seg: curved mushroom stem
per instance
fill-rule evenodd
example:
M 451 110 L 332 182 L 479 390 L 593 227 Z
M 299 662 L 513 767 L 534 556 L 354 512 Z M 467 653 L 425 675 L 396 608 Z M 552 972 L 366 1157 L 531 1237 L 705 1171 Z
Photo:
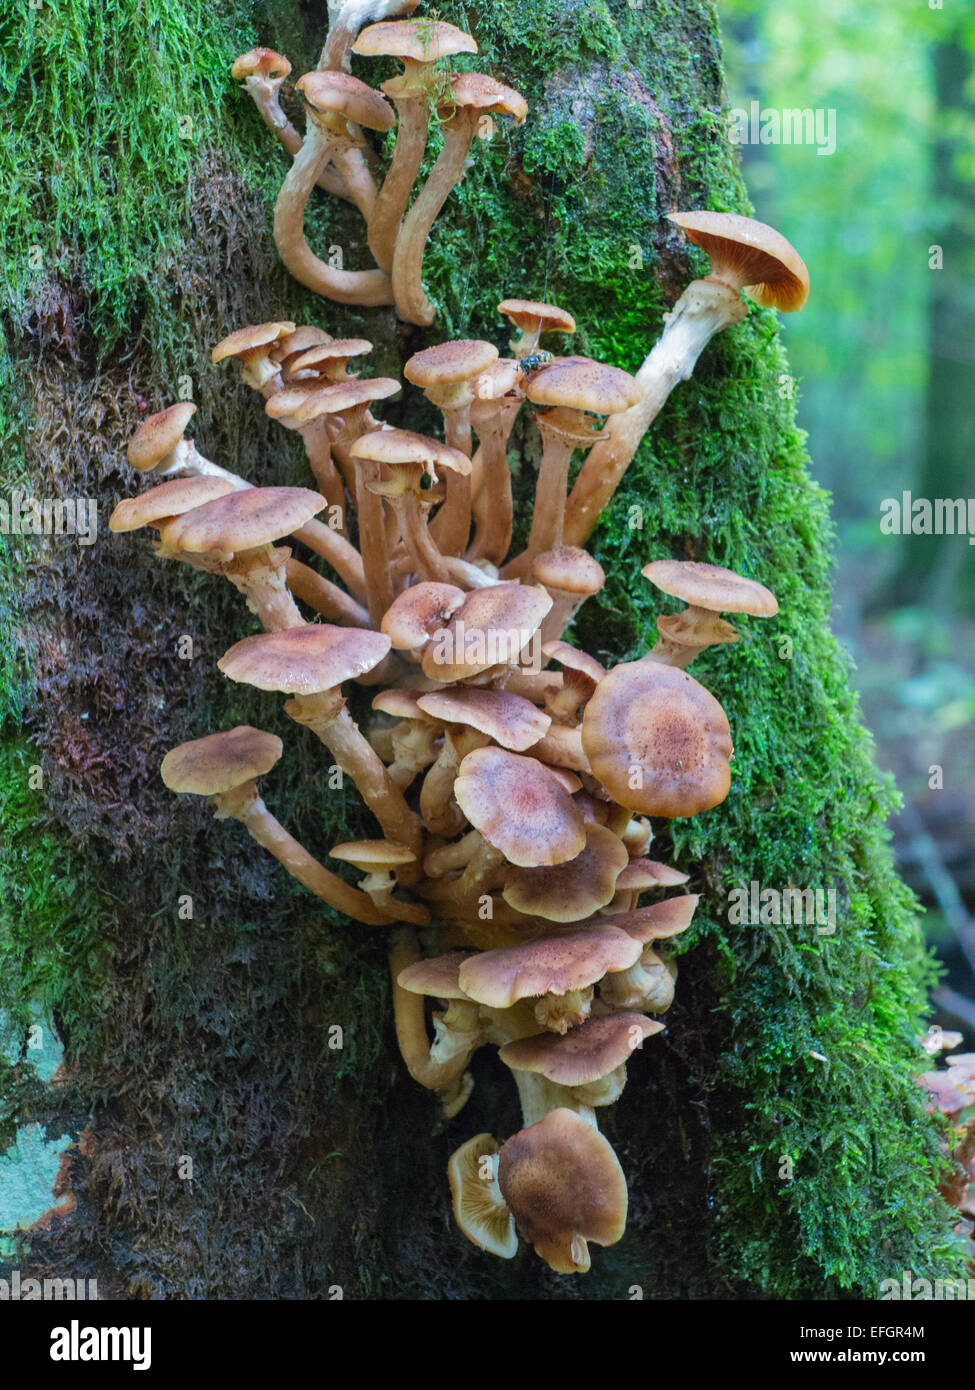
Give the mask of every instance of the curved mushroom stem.
M 715 334 L 744 318 L 747 309 L 736 291 L 718 281 L 701 280 L 690 283 L 666 318 L 665 330 L 635 376 L 643 394 L 637 404 L 611 418 L 597 440 L 575 482 L 566 507 L 563 540 L 565 545 L 584 546 L 601 514 L 611 500 L 646 431 L 677 384 L 691 376 L 701 352 Z
M 369 627 L 369 615 L 366 609 L 343 591 L 305 564 L 290 557 L 285 568 L 288 586 L 294 595 L 331 622 L 341 625 L 356 627 Z
M 520 573 L 530 573 L 532 563 L 538 554 L 562 546 L 567 486 L 570 462 L 578 442 L 546 427 L 544 414 L 538 414 L 535 419 L 543 440 L 543 452 L 536 485 L 529 542 L 523 557 L 519 557 L 521 564 Z
M 394 601 L 394 592 L 386 542 L 385 516 L 382 497 L 370 489 L 368 484 L 379 480 L 380 468 L 378 463 L 367 460 L 355 460 L 357 467 L 355 478 L 355 493 L 360 549 L 362 556 L 370 621 L 373 628 L 379 629 L 382 618 Z
M 344 483 L 335 466 L 325 417 L 320 416 L 298 430 L 304 443 L 307 458 L 319 490 L 328 502 L 330 511 L 337 509 L 342 518 L 341 534 L 346 532 L 345 518 L 346 500 Z
M 339 270 L 320 260 L 310 249 L 304 236 L 304 214 L 307 200 L 327 162 L 356 147 L 349 138 L 322 131 L 310 116 L 306 137 L 283 183 L 275 206 L 274 239 L 281 258 L 289 272 L 300 282 L 325 297 L 339 302 L 373 306 L 393 303 L 389 276 L 380 270 L 360 271 Z
M 431 523 L 430 532 L 441 554 L 447 556 L 460 557 L 467 548 L 470 535 L 471 517 L 471 475 L 445 469 L 445 500 Z M 472 450 L 470 404 L 466 402 L 455 406 L 441 405 L 445 428 L 445 443 L 470 458 Z
M 437 311 L 424 294 L 422 282 L 422 265 L 426 240 L 437 216 L 450 193 L 463 176 L 464 165 L 475 132 L 478 114 L 475 110 L 462 108 L 442 125 L 444 145 L 423 188 L 402 222 L 396 244 L 392 270 L 392 289 L 397 312 L 405 321 L 422 326 L 432 325 Z
M 484 559 L 495 565 L 501 565 L 510 549 L 513 523 L 513 508 L 510 471 L 507 460 L 507 443 L 516 417 L 522 403 L 521 399 L 503 398 L 495 401 L 477 401 L 472 407 L 472 423 L 479 437 L 483 471 L 481 485 L 473 504 L 475 536 L 466 556 L 468 560 Z
M 280 105 L 279 92 L 282 79 L 267 79 L 255 74 L 244 79 L 243 87 L 254 102 L 260 115 L 287 154 L 293 158 L 301 148 L 303 143 L 301 135 L 288 119 Z M 329 164 L 318 177 L 318 185 L 326 191 L 348 202 L 356 202 L 337 168 Z
M 395 1029 L 400 1052 L 412 1078 L 427 1089 L 442 1090 L 461 1076 L 477 1045 L 476 1041 L 466 1053 L 462 1050 L 447 1060 L 435 1063 L 431 1057 L 431 1046 L 427 1032 L 425 1012 L 425 997 L 403 989 L 398 983 L 400 973 L 421 958 L 415 931 L 404 928 L 394 933 L 390 953 Z
M 216 808 L 216 819 L 233 818 L 241 822 L 254 840 L 273 855 L 291 875 L 316 896 L 343 914 L 368 925 L 388 925 L 391 918 L 376 907 L 368 896 L 333 874 L 303 848 L 284 828 L 268 810 L 257 790 L 256 779 L 211 798 Z
M 419 820 L 410 809 L 400 791 L 394 784 L 381 760 L 349 714 L 339 691 L 330 691 L 312 695 L 296 696 L 285 704 L 285 712 L 297 722 L 307 725 L 332 753 L 338 765 L 354 782 L 364 800 L 377 819 L 387 840 L 403 845 L 413 851 L 417 864 L 404 869 L 400 877 L 404 882 L 419 875 L 422 858 L 422 832 Z
M 394 504 L 399 512 L 402 533 L 407 549 L 422 580 L 443 583 L 456 582 L 439 548 L 430 533 L 421 505 L 420 494 L 407 491 L 398 502 L 394 498 Z
M 426 146 L 429 122 L 429 109 L 425 93 L 398 96 L 391 93 L 399 117 L 392 159 L 368 221 L 368 245 L 378 266 L 389 274 L 392 270 L 396 243 L 404 214 L 421 165 Z

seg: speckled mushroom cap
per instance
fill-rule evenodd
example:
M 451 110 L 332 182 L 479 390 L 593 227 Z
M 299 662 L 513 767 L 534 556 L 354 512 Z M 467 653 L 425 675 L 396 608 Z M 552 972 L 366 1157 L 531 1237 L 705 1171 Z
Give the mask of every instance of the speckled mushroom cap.
M 132 467 L 139 471 L 148 471 L 162 461 L 181 441 L 188 423 L 198 409 L 193 402 L 180 402 L 148 417 L 141 423 L 129 441 L 127 448 L 127 458 Z
M 776 615 L 779 606 L 774 595 L 762 585 L 723 567 L 695 561 L 652 561 L 642 569 L 641 574 L 664 592 L 693 606 L 715 612 L 734 612 L 766 617 Z
M 557 306 L 535 301 L 528 301 L 516 298 L 509 298 L 502 301 L 497 307 L 499 313 L 505 316 L 523 333 L 533 333 L 537 335 L 552 332 L 575 333 L 576 323 L 572 315 Z
M 238 80 L 253 76 L 269 78 L 283 78 L 291 72 L 292 66 L 288 59 L 273 50 L 263 47 L 257 47 L 238 57 L 231 66 L 231 76 Z
M 422 669 L 428 678 L 446 683 L 469 679 L 497 665 L 514 664 L 553 605 L 551 597 L 540 587 L 509 582 L 470 591 L 453 614 L 436 641 L 431 642 L 423 652 Z
M 618 877 L 616 884 L 617 891 L 640 891 L 660 887 L 676 886 L 687 882 L 689 876 L 663 863 L 645 858 L 637 858 L 631 860 Z
M 629 408 L 640 399 L 641 391 L 636 379 L 622 370 L 586 358 L 567 358 L 554 361 L 533 374 L 526 388 L 526 396 L 534 403 L 546 406 L 561 407 L 603 415 L 618 413 Z
M 605 667 L 589 654 L 561 640 L 544 643 L 542 650 L 546 657 L 557 662 L 564 667 L 581 673 L 589 678 L 593 683 L 597 683 L 604 678 L 607 673 Z
M 626 1226 L 627 1190 L 624 1174 L 608 1140 L 573 1111 L 562 1108 L 550 1112 L 541 1121 L 515 1134 L 501 1147 L 498 1171 L 499 1188 L 514 1217 L 518 1231 L 552 1269 L 560 1273 L 585 1272 L 590 1266 L 587 1240 L 607 1247 L 620 1239 Z
M 509 1068 L 537 1073 L 556 1084 L 572 1088 L 587 1085 L 606 1076 L 627 1061 L 631 1054 L 647 1038 L 663 1030 L 664 1025 L 641 1014 L 623 1012 L 588 1020 L 563 1035 L 547 1032 L 508 1043 L 501 1047 L 498 1056 Z
M 267 348 L 296 331 L 296 325 L 291 322 L 269 322 L 262 324 L 245 327 L 232 333 L 220 341 L 212 350 L 211 359 L 215 364 L 229 358 L 245 358 L 263 348 Z
M 452 1155 L 448 1164 L 448 1178 L 451 1190 L 454 1215 L 458 1226 L 467 1238 L 478 1247 L 502 1258 L 511 1258 L 517 1253 L 518 1241 L 514 1220 L 502 1196 L 495 1175 L 485 1178 L 482 1166 L 483 1157 L 497 1153 L 500 1145 L 492 1135 L 483 1132 L 464 1143 Z
M 109 527 L 112 532 L 128 532 L 159 523 L 165 519 L 177 516 L 233 491 L 233 484 L 225 478 L 206 476 L 194 476 L 170 480 L 152 488 L 136 497 L 124 499 L 118 503 L 109 520 Z
M 519 383 L 520 371 L 518 361 L 513 358 L 499 358 L 496 362 L 479 374 L 474 383 L 474 393 L 476 401 L 482 403 L 482 408 L 486 408 L 487 403 L 497 401 L 515 390 Z
M 544 736 L 551 724 L 551 719 L 525 698 L 509 692 L 466 686 L 457 686 L 421 695 L 418 699 L 419 708 L 432 718 L 467 725 L 488 735 L 503 748 L 523 753 Z
M 231 647 L 216 664 L 229 679 L 265 690 L 305 696 L 332 689 L 374 668 L 389 651 L 390 643 L 385 635 L 368 630 L 317 624 L 247 637 Z
M 528 104 L 520 93 L 484 74 L 470 73 L 457 73 L 450 78 L 450 96 L 437 106 L 441 114 L 453 108 L 464 108 L 512 116 L 517 124 L 522 124 L 527 116 Z
M 161 777 L 171 791 L 200 795 L 215 795 L 232 790 L 270 771 L 281 756 L 283 748 L 281 738 L 250 726 L 238 726 L 233 729 L 216 733 L 180 745 L 166 754 L 161 765 Z
M 569 862 L 553 867 L 515 868 L 508 871 L 503 892 L 504 900 L 519 912 L 557 922 L 580 922 L 609 903 L 615 893 L 618 876 L 628 863 L 627 849 L 613 832 L 596 823 L 587 822 L 585 848 Z
M 350 453 L 356 458 L 380 462 L 392 467 L 405 464 L 420 464 L 435 480 L 437 467 L 443 467 L 462 476 L 471 472 L 471 461 L 459 450 L 426 436 L 411 431 L 398 429 L 381 429 L 364 434 L 351 446 Z
M 548 589 L 552 589 L 584 599 L 600 591 L 605 583 L 605 573 L 600 564 L 584 550 L 575 547 L 563 546 L 539 554 L 534 559 L 532 569 L 534 577 Z
M 265 545 L 297 530 L 327 505 L 325 498 L 307 488 L 270 487 L 233 491 L 175 518 L 162 527 L 161 535 L 165 544 L 187 552 L 228 551 L 239 552 Z
M 312 113 L 338 115 L 369 129 L 385 132 L 391 129 L 395 121 L 395 110 L 385 98 L 365 83 L 347 73 L 330 71 L 316 70 L 302 76 L 295 85 L 304 96 Z
M 422 581 L 408 588 L 396 598 L 381 620 L 381 630 L 390 637 L 393 649 L 414 651 L 423 647 L 439 629 L 443 628 L 451 616 L 464 601 L 466 593 L 457 586 L 429 581 Z
M 360 379 L 350 378 L 331 385 L 322 386 L 310 393 L 297 406 L 294 412 L 297 422 L 305 424 L 325 413 L 341 413 L 366 407 L 373 401 L 387 398 L 402 390 L 400 383 L 390 378 L 380 378 Z
M 364 871 L 371 870 L 395 869 L 416 861 L 416 855 L 406 847 L 397 843 L 380 839 L 339 843 L 330 850 L 330 857 L 346 862 Z
M 292 357 L 317 345 L 326 344 L 333 341 L 331 335 L 319 328 L 311 325 L 301 325 L 292 333 L 280 339 L 270 348 L 269 355 L 272 361 L 279 364 L 283 363 Z
M 298 411 L 306 404 L 310 397 L 319 393 L 324 389 L 320 380 L 311 378 L 290 381 L 288 385 L 274 392 L 265 402 L 264 411 L 270 418 L 280 421 L 286 428 L 295 429 L 300 428 L 302 422 L 298 420 Z
M 424 18 L 417 20 L 395 20 L 379 22 L 365 27 L 358 35 L 352 47 L 355 53 L 365 56 L 385 56 L 418 63 L 433 63 L 445 57 L 461 53 L 477 53 L 477 42 L 468 34 L 448 23 Z
M 462 965 L 478 953 L 458 951 L 418 961 L 402 970 L 397 977 L 397 984 L 409 992 L 446 1000 L 456 999 L 461 1000 L 470 999 L 459 984 L 459 972 Z
M 727 717 L 719 702 L 684 670 L 647 660 L 621 664 L 606 674 L 586 706 L 582 727 L 582 744 L 594 774 L 620 806 L 648 815 L 688 817 L 722 803 L 730 788 L 730 760 L 734 752 Z
M 611 925 L 625 932 L 635 940 L 643 943 L 670 938 L 683 932 L 690 924 L 699 901 L 699 895 L 689 894 L 675 897 L 644 907 L 598 919 L 598 926 Z
M 453 386 L 473 379 L 492 365 L 499 357 L 499 351 L 493 344 L 479 340 L 454 340 L 432 346 L 411 356 L 404 365 L 403 373 L 407 380 L 425 390 Z
M 403 689 L 388 689 L 379 692 L 373 699 L 372 708 L 377 711 L 401 719 L 417 719 L 422 720 L 426 718 L 417 703 L 417 692 Z
M 486 1006 L 499 1009 L 510 1008 L 521 999 L 536 998 L 550 994 L 560 996 L 594 985 L 607 974 L 626 970 L 640 958 L 642 945 L 626 933 L 612 926 L 590 928 L 476 954 L 459 967 L 459 985 L 469 997 Z
M 314 368 L 324 373 L 342 374 L 348 361 L 355 357 L 369 353 L 373 347 L 373 343 L 363 339 L 334 339 L 328 342 L 317 343 L 302 351 L 289 355 L 285 373 L 286 378 L 290 378 L 299 372 Z
M 455 799 L 470 823 L 515 866 L 530 867 L 563 863 L 580 853 L 587 843 L 583 815 L 561 783 L 537 760 L 499 748 L 489 747 L 472 751 L 461 762 L 453 788 Z
M 736 289 L 742 289 L 759 304 L 786 312 L 795 312 L 803 307 L 809 293 L 809 274 L 804 262 L 788 240 L 768 225 L 738 214 L 702 211 L 668 214 L 670 220 L 685 230 L 690 240 L 706 251 L 712 263 L 711 278 L 723 281 Z

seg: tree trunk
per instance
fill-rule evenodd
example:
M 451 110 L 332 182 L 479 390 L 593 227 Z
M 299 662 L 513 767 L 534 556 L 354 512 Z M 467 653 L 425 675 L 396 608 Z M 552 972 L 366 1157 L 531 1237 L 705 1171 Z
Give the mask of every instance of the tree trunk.
M 829 523 L 824 496 L 810 483 L 774 314 L 758 310 L 715 340 L 657 421 L 592 542 L 609 584 L 579 622 L 579 643 L 607 663 L 645 651 L 658 605 L 639 568 L 652 557 L 701 557 L 746 572 L 775 590 L 782 612 L 694 666 L 728 711 L 736 748 L 732 794 L 724 805 L 689 822 L 661 823 L 654 854 L 685 867 L 704 900 L 685 946 L 667 1032 L 634 1056 L 624 1097 L 601 1120 L 631 1184 L 628 1233 L 582 1277 L 555 1277 L 530 1250 L 507 1263 L 474 1249 L 453 1227 L 445 1171 L 448 1155 L 471 1134 L 518 1129 L 515 1088 L 492 1052 L 477 1054 L 473 1098 L 444 1126 L 395 1053 L 383 930 L 336 921 L 230 822 L 168 794 L 157 776 L 163 753 L 183 740 L 244 722 L 282 734 L 286 756 L 261 787 L 271 811 L 320 858 L 333 843 L 371 832 L 354 795 L 325 785 L 321 747 L 284 717 L 277 701 L 222 680 L 215 660 L 255 625 L 228 584 L 154 561 L 144 540 L 107 533 L 108 511 L 134 489 L 123 448 L 140 417 L 191 393 L 199 408 L 191 432 L 209 457 L 257 482 L 308 482 L 302 455 L 228 366 L 209 363 L 211 345 L 238 326 L 287 316 L 374 341 L 374 373 L 398 376 L 406 355 L 447 335 L 504 339 L 494 307 L 506 294 L 550 300 L 573 311 L 581 329 L 572 349 L 635 370 L 661 330 L 662 315 L 701 265 L 663 215 L 676 207 L 748 211 L 721 115 L 722 77 L 715 8 L 705 1 L 498 0 L 477 10 L 443 3 L 439 15 L 475 32 L 484 69 L 523 92 L 531 107 L 526 126 L 483 143 L 432 233 L 424 279 L 441 316 L 431 331 L 406 328 L 390 312 L 333 306 L 298 288 L 278 266 L 268 229 L 286 158 L 228 75 L 232 57 L 259 42 L 288 54 L 296 76 L 314 65 L 322 39 L 288 3 L 156 3 L 151 24 L 137 0 L 62 0 L 4 38 L 15 122 L 2 140 L 12 199 L 23 194 L 6 259 L 11 301 L 6 493 L 99 498 L 98 542 L 9 538 L 3 593 L 7 656 L 0 979 L 19 1039 L 33 998 L 55 1022 L 68 1053 L 61 1086 L 42 1086 L 25 1051 L 6 1077 L 4 1142 L 30 1118 L 74 1139 L 69 1173 L 78 1208 L 33 1238 L 20 1267 L 97 1277 L 101 1296 L 250 1298 L 488 1299 L 742 1297 L 875 1296 L 882 1277 L 930 1273 L 947 1229 L 932 1180 L 937 1146 L 914 1083 L 925 969 L 910 896 L 895 878 L 883 824 L 894 794 L 876 772 L 843 660 L 828 629 Z M 837 930 L 728 922 L 728 892 L 752 884 L 837 890 Z M 367 266 L 358 214 L 322 193 L 308 235 L 317 249 L 341 246 L 346 270 Z M 384 412 L 391 423 L 436 428 L 411 392 Z M 531 461 L 521 468 L 519 520 L 523 531 Z M 355 64 L 374 85 L 393 71 Z

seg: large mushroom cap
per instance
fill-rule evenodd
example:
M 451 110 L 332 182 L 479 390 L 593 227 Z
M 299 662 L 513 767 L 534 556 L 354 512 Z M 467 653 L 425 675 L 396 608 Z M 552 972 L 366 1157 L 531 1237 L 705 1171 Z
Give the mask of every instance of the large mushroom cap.
M 298 423 L 305 424 L 325 413 L 337 413 L 359 409 L 376 400 L 384 399 L 399 392 L 402 388 L 399 382 L 391 378 L 374 378 L 362 379 L 350 378 L 317 389 L 309 393 L 297 406 L 294 413 Z
M 119 502 L 108 521 L 112 532 L 130 532 L 191 510 L 232 491 L 233 483 L 223 477 L 193 476 L 175 479 L 159 485 L 134 498 L 126 498 Z
M 296 331 L 296 325 L 292 322 L 276 321 L 242 328 L 235 331 L 220 341 L 212 350 L 211 359 L 215 364 L 229 358 L 243 358 L 288 336 Z
M 571 1088 L 585 1085 L 601 1079 L 621 1066 L 646 1038 L 662 1031 L 664 1025 L 658 1021 L 651 1021 L 641 1014 L 622 1012 L 602 1017 L 592 1018 L 564 1034 L 545 1032 L 508 1043 L 500 1048 L 498 1056 L 510 1069 L 536 1072 L 556 1084 Z
M 778 604 L 774 595 L 762 585 L 723 567 L 696 561 L 652 561 L 642 569 L 641 574 L 664 592 L 693 606 L 715 612 L 736 612 L 765 617 L 778 613 Z
M 436 631 L 441 629 L 464 600 L 465 592 L 457 586 L 429 581 L 422 581 L 408 588 L 396 598 L 381 620 L 381 630 L 389 636 L 393 647 L 398 650 L 416 650 L 426 645 Z
M 617 665 L 599 684 L 585 708 L 581 743 L 595 775 L 617 803 L 633 811 L 668 817 L 688 817 L 722 803 L 730 788 L 730 762 L 733 750 L 727 718 L 719 702 L 684 670 L 647 660 Z
M 611 831 L 597 823 L 587 823 L 585 848 L 569 862 L 552 867 L 518 868 L 509 871 L 503 891 L 504 900 L 519 912 L 557 922 L 579 922 L 609 903 L 615 893 L 618 876 L 628 863 L 627 851 L 621 840 Z
M 498 306 L 498 312 L 505 316 L 519 329 L 524 333 L 533 333 L 537 335 L 550 332 L 575 333 L 576 324 L 572 315 L 556 306 L 540 302 L 510 298 L 502 301 Z
M 451 616 L 450 620 L 425 649 L 422 659 L 423 672 L 428 678 L 446 683 L 469 679 L 497 665 L 515 664 L 552 606 L 552 600 L 543 588 L 510 582 L 496 584 L 471 591 Z
M 527 397 L 536 404 L 584 411 L 602 415 L 618 413 L 629 408 L 640 399 L 641 391 L 635 379 L 624 371 L 589 359 L 576 357 L 556 361 L 533 374 L 526 388 Z
M 704 249 L 712 260 L 712 278 L 726 281 L 735 289 L 741 288 L 759 304 L 786 312 L 795 312 L 803 307 L 809 293 L 809 274 L 803 260 L 788 240 L 768 225 L 742 215 L 704 211 L 668 214 L 670 220 L 684 229 L 690 240 Z
M 227 551 L 240 552 L 266 544 L 296 531 L 327 505 L 325 498 L 307 488 L 270 487 L 233 491 L 177 517 L 162 528 L 161 535 L 166 544 L 187 552 Z
M 524 867 L 562 863 L 580 853 L 587 843 L 582 813 L 560 782 L 539 761 L 492 746 L 472 751 L 461 761 L 453 793 L 464 815 L 489 843 L 503 852 L 509 863 Z
M 538 554 L 533 561 L 532 570 L 534 577 L 548 589 L 554 589 L 583 599 L 600 591 L 605 583 L 605 573 L 600 564 L 584 550 L 574 547 L 564 546 Z
M 413 384 L 425 389 L 451 386 L 478 376 L 499 358 L 499 351 L 493 344 L 479 340 L 454 340 L 435 345 L 411 356 L 404 365 L 403 375 Z
M 689 894 L 671 898 L 655 904 L 602 918 L 593 924 L 601 927 L 612 925 L 643 944 L 675 936 L 683 932 L 691 924 L 699 899 L 699 895 Z
M 360 32 L 353 45 L 353 52 L 365 56 L 386 56 L 422 63 L 433 63 L 445 57 L 461 53 L 476 53 L 478 49 L 475 40 L 468 34 L 448 23 L 424 18 L 417 20 L 401 20 L 385 21 L 369 25 Z
M 626 1226 L 627 1190 L 624 1175 L 609 1141 L 573 1111 L 562 1108 L 550 1112 L 541 1121 L 515 1134 L 501 1147 L 498 1171 L 499 1188 L 514 1217 L 519 1232 L 554 1271 L 561 1273 L 585 1272 L 590 1266 L 587 1240 L 607 1247 L 620 1239 Z
M 551 718 L 539 710 L 526 698 L 506 691 L 490 690 L 467 686 L 457 686 L 421 695 L 418 699 L 419 708 L 432 718 L 447 722 L 464 724 L 485 733 L 503 748 L 522 753 L 545 735 L 551 724 Z
M 503 1258 L 511 1258 L 517 1253 L 518 1241 L 514 1220 L 500 1192 L 492 1159 L 500 1147 L 497 1140 L 487 1132 L 475 1136 L 457 1149 L 449 1160 L 448 1175 L 455 1218 L 460 1229 L 475 1245 Z
M 256 634 L 237 643 L 227 651 L 216 665 L 231 680 L 252 685 L 259 689 L 306 696 L 331 689 L 370 670 L 380 662 L 390 649 L 389 639 L 383 634 L 367 630 L 318 624 L 271 633 Z
M 460 966 L 459 985 L 469 997 L 486 1006 L 499 1009 L 510 1008 L 521 999 L 553 995 L 561 996 L 588 988 L 608 974 L 626 970 L 641 957 L 642 944 L 613 926 L 601 926 L 475 954 Z
M 200 795 L 214 795 L 231 790 L 269 772 L 281 756 L 283 748 L 281 738 L 250 726 L 238 726 L 231 730 L 220 732 L 180 745 L 166 754 L 161 765 L 161 777 L 171 791 Z
M 313 111 L 323 113 L 334 113 L 369 129 L 385 132 L 391 129 L 395 121 L 395 111 L 388 101 L 365 83 L 347 73 L 316 70 L 302 76 L 295 85 L 297 90 L 302 92 Z
M 404 464 L 420 464 L 435 478 L 438 465 L 461 475 L 469 475 L 472 463 L 461 451 L 431 438 L 411 431 L 393 428 L 372 431 L 363 435 L 352 445 L 350 452 L 353 457 L 394 466 Z
M 132 467 L 139 471 L 146 471 L 153 468 L 174 449 L 182 439 L 186 428 L 197 408 L 193 402 L 181 402 L 148 417 L 139 426 L 129 441 L 127 448 L 127 458 Z

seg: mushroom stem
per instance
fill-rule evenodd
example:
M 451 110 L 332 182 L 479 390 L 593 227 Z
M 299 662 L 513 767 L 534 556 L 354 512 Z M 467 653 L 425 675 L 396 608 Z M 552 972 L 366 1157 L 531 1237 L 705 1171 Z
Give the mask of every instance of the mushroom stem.
M 423 580 L 442 583 L 454 582 L 451 572 L 440 549 L 430 534 L 421 506 L 420 497 L 416 493 L 408 492 L 403 495 L 400 506 L 402 533 L 408 550 L 420 575 Z
M 460 557 L 467 548 L 470 535 L 472 487 L 470 474 L 463 474 L 450 470 L 445 475 L 445 501 L 431 522 L 430 531 L 442 556 Z M 445 443 L 470 457 L 472 450 L 470 403 L 455 407 L 441 406 L 445 428 Z
M 416 933 L 404 927 L 394 933 L 389 957 L 392 982 L 395 1030 L 400 1053 L 412 1078 L 427 1089 L 442 1090 L 463 1073 L 474 1049 L 459 1053 L 449 1060 L 438 1064 L 431 1060 L 425 1013 L 425 996 L 402 989 L 397 980 L 401 972 L 421 958 Z
M 571 1109 L 595 1129 L 598 1129 L 595 1111 L 577 1100 L 570 1089 L 560 1086 L 537 1073 L 512 1069 L 522 1111 L 524 1129 L 536 1123 L 552 1111 L 561 1108 Z
M 423 188 L 402 222 L 396 244 L 392 270 L 392 289 L 397 312 L 407 322 L 423 326 L 433 324 L 437 312 L 424 293 L 422 282 L 422 265 L 426 241 L 435 220 L 450 193 L 463 176 L 464 166 L 474 134 L 478 117 L 477 110 L 461 109 L 443 124 L 443 148 Z
M 612 497 L 648 428 L 678 383 L 691 377 L 700 354 L 714 335 L 744 317 L 747 309 L 734 289 L 715 281 L 701 280 L 690 283 L 666 318 L 665 329 L 635 376 L 643 395 L 636 405 L 612 417 L 599 435 L 571 491 L 566 508 L 563 537 L 565 545 L 584 546 Z
M 396 243 L 400 228 L 422 161 L 426 146 L 429 122 L 429 109 L 425 92 L 418 95 L 392 97 L 399 117 L 393 156 L 369 219 L 368 244 L 377 265 L 388 274 L 392 271 Z
M 480 489 L 474 501 L 475 537 L 466 557 L 469 561 L 484 559 L 495 565 L 500 565 L 510 549 L 513 523 L 513 508 L 510 471 L 507 460 L 507 442 L 521 403 L 520 399 L 478 402 L 472 406 L 472 422 L 479 437 L 483 471 Z
M 308 566 L 290 557 L 286 566 L 286 576 L 289 587 L 294 595 L 331 622 L 351 627 L 368 627 L 369 615 L 366 609 L 343 591 Z
M 382 497 L 369 489 L 368 483 L 379 481 L 380 464 L 367 460 L 356 460 L 357 466 L 355 493 L 360 547 L 363 563 L 367 600 L 371 625 L 378 630 L 382 618 L 395 599 L 386 540 L 385 516 Z
M 521 560 L 521 572 L 530 573 L 532 563 L 537 555 L 562 545 L 567 486 L 570 462 L 577 443 L 545 428 L 544 415 L 537 415 L 536 422 L 544 441 L 535 494 L 530 535 L 527 548 Z
M 378 909 L 368 896 L 333 874 L 311 855 L 284 828 L 268 810 L 257 790 L 255 779 L 229 791 L 212 796 L 216 809 L 216 818 L 232 818 L 241 822 L 254 840 L 273 855 L 291 875 L 316 896 L 343 914 L 368 925 L 388 925 L 390 917 Z
M 304 236 L 304 213 L 308 197 L 329 160 L 353 147 L 348 138 L 324 133 L 312 119 L 303 144 L 294 157 L 291 168 L 283 183 L 275 206 L 274 239 L 282 260 L 293 277 L 320 295 L 338 302 L 374 306 L 392 303 L 390 278 L 380 270 L 358 271 L 339 270 L 324 263 L 311 250 Z
M 255 74 L 244 79 L 243 86 L 254 102 L 260 115 L 287 154 L 293 158 L 303 145 L 302 137 L 283 111 L 279 97 L 280 81 L 270 81 Z M 348 202 L 356 201 L 338 170 L 329 164 L 320 175 L 317 183 L 326 191 Z
M 330 510 L 337 508 L 344 521 L 346 497 L 344 483 L 334 463 L 325 417 L 320 416 L 298 430 L 302 438 L 310 467 L 320 491 L 329 505 Z
M 267 545 L 239 553 L 222 569 L 225 576 L 245 596 L 249 607 L 257 616 L 266 631 L 273 632 L 306 625 L 305 621 L 295 603 L 286 581 L 286 564 L 290 556 L 290 548 Z
M 401 876 L 403 880 L 417 876 L 422 858 L 422 833 L 420 823 L 391 779 L 383 763 L 349 714 L 339 693 L 330 691 L 312 695 L 296 696 L 285 704 L 285 712 L 297 722 L 307 725 L 329 750 L 344 773 L 351 777 L 364 800 L 379 822 L 386 839 L 408 847 L 417 858 L 417 870 L 412 876 L 406 868 Z

